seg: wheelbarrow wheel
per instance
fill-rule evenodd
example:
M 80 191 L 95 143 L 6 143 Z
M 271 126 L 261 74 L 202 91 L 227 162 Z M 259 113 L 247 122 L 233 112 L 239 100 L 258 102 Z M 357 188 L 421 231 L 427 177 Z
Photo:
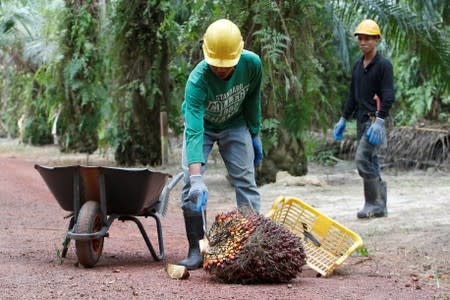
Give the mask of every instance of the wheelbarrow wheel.
M 92 233 L 100 231 L 102 229 L 103 225 L 102 215 L 99 208 L 99 203 L 95 201 L 87 201 L 82 206 L 78 215 L 76 227 L 77 229 L 77 233 Z M 76 248 L 78 259 L 80 264 L 87 268 L 93 267 L 97 262 L 101 255 L 103 247 L 104 237 L 98 239 L 88 240 L 75 240 Z

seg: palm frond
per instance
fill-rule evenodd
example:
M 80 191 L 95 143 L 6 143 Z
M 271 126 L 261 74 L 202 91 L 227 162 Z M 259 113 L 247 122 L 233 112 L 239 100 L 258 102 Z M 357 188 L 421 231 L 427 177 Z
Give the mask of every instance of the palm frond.
M 0 7 L 0 31 L 3 33 L 0 38 L 0 48 L 9 48 L 13 47 L 22 49 L 18 52 L 23 52 L 23 61 L 29 61 L 33 66 L 38 66 L 51 60 L 59 56 L 59 52 L 57 34 L 57 28 L 55 24 L 54 19 L 56 12 L 62 8 L 63 4 L 62 0 L 50 0 L 46 1 L 26 1 L 26 3 L 10 2 L 2 3 Z
M 263 45 L 262 48 L 263 54 L 265 58 L 272 61 L 272 63 L 276 63 L 285 52 L 288 47 L 288 44 L 290 40 L 289 37 L 273 29 L 269 28 L 267 29 L 263 29 L 255 32 L 254 35 L 258 37 Z

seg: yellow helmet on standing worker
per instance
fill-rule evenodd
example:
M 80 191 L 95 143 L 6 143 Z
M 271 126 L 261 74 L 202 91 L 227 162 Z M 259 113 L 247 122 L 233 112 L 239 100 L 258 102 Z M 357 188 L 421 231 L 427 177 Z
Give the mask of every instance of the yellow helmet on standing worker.
M 206 62 L 210 65 L 217 67 L 234 67 L 238 62 L 243 49 L 244 42 L 239 29 L 234 23 L 226 19 L 220 19 L 211 24 L 206 31 L 203 38 L 203 51 Z
M 361 34 L 373 36 L 377 36 L 381 37 L 381 32 L 379 27 L 377 23 L 374 21 L 370 19 L 366 19 L 361 22 L 356 28 L 354 34 L 355 35 Z

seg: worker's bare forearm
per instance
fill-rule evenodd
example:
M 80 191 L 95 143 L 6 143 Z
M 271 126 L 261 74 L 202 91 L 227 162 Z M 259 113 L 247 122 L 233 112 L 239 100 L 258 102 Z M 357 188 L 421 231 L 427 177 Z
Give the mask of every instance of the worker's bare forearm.
M 194 175 L 201 175 L 201 163 L 193 163 L 189 165 L 189 173 L 191 176 Z

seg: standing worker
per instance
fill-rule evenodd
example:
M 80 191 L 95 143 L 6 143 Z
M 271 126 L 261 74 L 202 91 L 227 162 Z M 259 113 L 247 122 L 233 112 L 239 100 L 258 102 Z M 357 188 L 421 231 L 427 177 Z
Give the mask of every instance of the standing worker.
M 380 170 L 377 154 L 380 145 L 386 137 L 385 128 L 385 120 L 394 101 L 393 70 L 391 62 L 377 52 L 376 47 L 380 40 L 381 34 L 378 24 L 372 20 L 368 19 L 361 22 L 356 28 L 354 35 L 357 36 L 359 47 L 363 55 L 355 64 L 353 68 L 350 88 L 342 116 L 333 131 L 334 138 L 338 141 L 342 140 L 347 120 L 355 114 L 357 122 L 357 136 L 358 144 L 355 157 L 356 165 L 359 175 L 363 178 L 365 203 L 363 209 L 357 213 L 357 218 L 387 217 L 387 193 L 386 182 L 381 179 Z
M 261 119 L 261 98 L 262 66 L 258 55 L 243 48 L 244 43 L 239 28 L 232 22 L 226 19 L 220 19 L 209 26 L 204 34 L 202 47 L 204 58 L 189 75 L 185 90 L 185 96 L 182 108 L 185 124 L 182 163 L 185 184 L 182 190 L 181 202 L 189 246 L 188 257 L 178 263 L 190 269 L 202 267 L 202 258 L 199 248 L 199 242 L 204 236 L 202 209 L 205 209 L 208 190 L 204 182 L 204 174 L 206 170 L 209 153 L 216 142 L 235 190 L 237 208 L 248 207 L 259 213 L 260 205 L 260 198 L 255 179 L 255 166 L 259 165 L 263 157 L 261 141 L 259 135 Z M 198 203 L 204 200 L 199 211 Z

